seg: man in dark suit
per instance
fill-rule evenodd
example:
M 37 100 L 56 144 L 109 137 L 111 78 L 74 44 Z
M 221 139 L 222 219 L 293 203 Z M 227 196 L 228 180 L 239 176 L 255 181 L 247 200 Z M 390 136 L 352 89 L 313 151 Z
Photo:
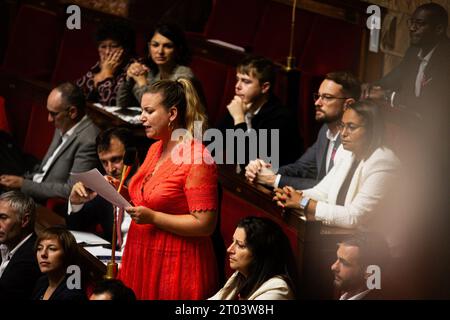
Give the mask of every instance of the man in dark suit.
M 112 204 L 94 192 L 85 188 L 81 182 L 77 182 L 71 190 L 68 214 L 66 218 L 67 227 L 72 230 L 79 230 L 84 231 L 93 230 L 99 224 L 102 228 L 102 234 L 98 234 L 111 243 L 112 239 L 113 213 L 113 208 Z M 124 167 L 124 158 L 126 150 L 136 148 L 135 140 L 131 131 L 125 128 L 110 128 L 100 133 L 96 139 L 96 145 L 98 156 L 107 176 L 120 180 L 122 171 Z M 127 231 L 131 220 L 128 215 L 124 215 L 121 231 Z M 135 165 L 132 170 L 135 171 L 136 167 Z
M 442 117 L 442 111 L 448 111 L 450 95 L 449 85 L 450 77 L 450 41 L 446 34 L 448 26 L 448 14 L 443 7 L 435 3 L 427 3 L 418 7 L 408 21 L 410 37 L 410 46 L 400 64 L 384 77 L 370 86 L 366 86 L 364 96 L 379 97 L 383 96 L 395 105 L 402 106 L 419 114 L 423 117 L 434 116 Z
M 33 199 L 18 191 L 10 191 L 0 195 L 0 250 L 1 254 L 0 259 L 0 302 L 9 299 L 29 299 L 36 282 L 41 274 L 37 262 L 34 247 L 36 236 L 34 232 L 35 212 L 35 204 Z
M 98 161 L 95 149 L 95 138 L 100 131 L 85 114 L 85 100 L 81 89 L 70 83 L 64 83 L 52 90 L 47 99 L 48 121 L 53 122 L 56 129 L 52 142 L 40 166 L 30 174 L 24 176 L 4 175 L 0 176 L 0 185 L 12 189 L 19 189 L 24 193 L 33 197 L 36 201 L 43 202 L 49 198 L 58 197 L 68 199 L 72 185 L 69 180 L 71 172 L 83 172 L 98 166 Z
M 277 167 L 294 161 L 300 154 L 302 148 L 297 124 L 293 115 L 289 109 L 281 104 L 280 100 L 274 95 L 273 90 L 275 82 L 275 66 L 271 60 L 257 56 L 247 56 L 238 64 L 236 76 L 235 95 L 227 107 L 228 113 L 219 126 L 226 139 L 226 154 L 232 153 L 231 147 L 235 150 L 234 163 L 245 164 L 254 159 L 264 157 L 271 158 L 271 162 Z M 238 143 L 245 140 L 237 138 L 237 147 L 230 142 L 235 136 L 228 136 L 226 132 L 231 132 L 237 136 L 241 137 L 245 135 L 249 138 L 250 142 L 243 147 Z M 279 140 L 273 141 L 271 137 L 279 132 Z M 263 135 L 263 130 L 267 130 L 267 136 Z M 262 145 L 266 146 L 265 151 Z M 252 140 L 253 136 L 257 140 Z
M 345 107 L 350 104 L 358 100 L 360 95 L 360 82 L 351 74 L 344 72 L 334 72 L 326 75 L 319 89 L 319 93 L 314 95 L 316 112 L 315 117 L 316 121 L 325 122 L 320 130 L 316 141 L 298 160 L 293 163 L 280 167 L 277 174 L 271 169 L 271 165 L 260 159 L 250 162 L 246 169 L 246 176 L 249 181 L 261 184 L 270 187 L 276 187 L 291 186 L 298 190 L 302 190 L 310 188 L 316 185 L 329 171 L 333 166 L 334 155 L 340 144 L 340 139 L 338 125 L 340 121 Z

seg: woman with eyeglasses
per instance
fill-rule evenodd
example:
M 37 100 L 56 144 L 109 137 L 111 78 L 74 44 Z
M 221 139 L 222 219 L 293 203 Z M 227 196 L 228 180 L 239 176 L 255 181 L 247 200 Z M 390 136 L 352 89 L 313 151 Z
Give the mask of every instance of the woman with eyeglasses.
M 325 177 L 313 188 L 301 191 L 288 186 L 281 189 L 276 189 L 274 199 L 280 207 L 300 209 L 304 212 L 308 220 L 320 220 L 326 225 L 347 228 L 354 228 L 367 225 L 372 215 L 381 204 L 388 191 L 389 182 L 395 177 L 396 170 L 399 166 L 399 161 L 392 151 L 386 148 L 384 141 L 384 122 L 381 107 L 374 100 L 362 100 L 347 107 L 343 115 L 340 127 L 342 144 L 337 151 L 335 157 L 335 165 Z

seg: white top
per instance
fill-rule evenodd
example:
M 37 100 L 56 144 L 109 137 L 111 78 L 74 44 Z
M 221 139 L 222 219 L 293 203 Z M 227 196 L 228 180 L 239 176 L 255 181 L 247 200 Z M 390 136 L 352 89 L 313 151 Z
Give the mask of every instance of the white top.
M 418 72 L 416 77 L 415 86 L 415 93 L 416 97 L 419 97 L 421 93 L 421 89 L 425 83 L 425 82 L 431 80 L 429 79 L 424 79 L 424 72 L 430 60 L 432 55 L 437 47 L 435 47 L 424 57 L 422 57 L 422 50 L 421 48 L 418 54 L 418 57 L 421 61 Z
M 350 152 L 345 150 L 342 145 L 338 149 L 335 156 L 335 164 L 328 174 L 315 187 L 303 191 L 303 195 L 317 201 L 316 211 L 315 216 L 317 220 L 321 220 L 323 224 L 331 226 L 336 226 L 344 228 L 355 228 L 365 225 L 373 213 L 386 195 L 390 182 L 394 175 L 400 164 L 398 159 L 392 151 L 386 148 L 379 148 L 375 150 L 369 158 L 360 162 L 353 175 L 343 206 L 336 204 L 339 191 L 352 165 L 354 155 Z
M 328 129 L 326 133 L 326 136 L 329 141 L 328 146 L 326 157 L 326 173 L 328 173 L 330 164 L 331 157 L 336 144 L 336 141 L 338 137 L 340 132 L 339 131 L 333 136 L 330 130 Z M 279 183 L 281 179 L 281 174 L 277 174 L 274 183 L 273 188 L 278 188 Z
M 47 160 L 42 169 L 42 171 L 43 172 L 37 173 L 33 176 L 33 181 L 39 183 L 41 183 L 47 172 L 54 160 L 56 156 L 65 143 L 74 132 L 76 128 L 80 125 L 80 123 L 87 119 L 87 115 L 85 115 L 82 119 L 71 128 L 64 134 L 61 137 L 61 141 L 57 148 L 56 148 L 52 154 Z
M 370 292 L 370 288 L 369 290 L 364 291 L 357 294 L 353 296 L 350 296 L 346 293 L 345 293 L 341 296 L 339 300 L 361 300 Z
M 31 232 L 29 235 L 24 238 L 21 242 L 19 242 L 13 250 L 9 251 L 8 247 L 4 244 L 0 244 L 0 251 L 2 258 L 2 262 L 0 266 L 0 278 L 13 256 L 18 250 L 32 235 Z
M 285 280 L 278 276 L 270 279 L 263 283 L 256 291 L 251 294 L 247 300 L 293 300 L 294 296 L 291 290 Z M 226 297 L 223 296 L 224 288 L 230 285 L 233 280 L 237 275 L 239 271 L 236 271 L 229 279 L 223 288 L 218 291 L 215 295 L 207 300 L 231 300 L 235 294 L 235 290 L 232 290 L 228 296 Z

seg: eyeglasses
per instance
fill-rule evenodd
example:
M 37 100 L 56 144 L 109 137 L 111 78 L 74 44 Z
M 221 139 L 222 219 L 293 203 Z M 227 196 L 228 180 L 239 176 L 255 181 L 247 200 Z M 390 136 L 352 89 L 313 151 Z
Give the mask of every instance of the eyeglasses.
M 428 24 L 427 22 L 423 20 L 419 20 L 410 18 L 410 19 L 407 20 L 407 24 L 410 28 L 414 26 L 418 28 L 421 28 Z
M 323 94 L 313 93 L 313 97 L 314 101 L 318 101 L 320 97 L 324 102 L 329 102 L 336 99 L 349 99 L 346 97 L 337 97 L 327 94 Z
M 56 112 L 48 110 L 49 115 L 53 116 L 51 117 L 54 118 L 61 113 L 65 111 L 67 111 L 71 108 L 66 108 L 68 109 L 64 109 L 60 111 Z
M 347 124 L 346 124 L 342 122 L 338 123 L 338 128 L 342 134 L 345 131 L 343 130 L 347 130 L 348 133 L 351 134 L 357 130 L 359 128 L 364 127 L 364 125 L 359 125 L 351 123 Z

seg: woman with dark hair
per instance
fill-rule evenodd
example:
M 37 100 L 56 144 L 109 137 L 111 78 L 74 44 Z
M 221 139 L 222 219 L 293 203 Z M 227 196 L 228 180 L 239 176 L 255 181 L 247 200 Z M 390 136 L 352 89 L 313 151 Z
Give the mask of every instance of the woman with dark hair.
M 120 22 L 107 22 L 100 26 L 97 31 L 95 39 L 98 47 L 99 56 L 99 60 L 84 76 L 77 80 L 77 85 L 82 88 L 87 100 L 100 103 L 107 106 L 113 106 L 117 105 L 117 93 L 120 85 L 125 81 L 126 73 L 131 60 L 135 55 L 135 33 L 127 24 Z
M 363 100 L 348 106 L 344 112 L 340 126 L 342 144 L 337 151 L 334 159 L 335 165 L 327 175 L 313 188 L 301 191 L 288 187 L 275 190 L 276 194 L 274 198 L 279 206 L 303 210 L 308 220 L 321 220 L 324 224 L 346 228 L 367 227 L 372 217 L 387 194 L 390 183 L 395 176 L 400 163 L 398 159 L 392 151 L 385 146 L 384 137 L 384 124 L 382 108 L 378 103 L 372 100 Z
M 217 196 L 217 170 L 214 161 L 201 141 L 194 139 L 194 129 L 198 128 L 203 132 L 198 122 L 206 126 L 206 116 L 192 83 L 186 79 L 181 78 L 175 81 L 169 80 L 161 80 L 152 84 L 143 95 L 141 121 L 145 129 L 146 136 L 157 141 L 151 145 L 145 160 L 131 180 L 129 186 L 129 193 L 134 206 L 125 209 L 132 219 L 119 272 L 119 278 L 134 291 L 138 299 L 204 299 L 212 294 L 217 288 L 217 267 L 211 237 L 216 225 Z
M 146 90 L 146 87 L 159 80 L 176 80 L 181 77 L 186 78 L 192 81 L 194 77 L 192 70 L 187 66 L 190 61 L 190 53 L 185 36 L 183 31 L 174 24 L 158 24 L 149 37 L 148 50 L 148 58 L 146 62 L 135 62 L 128 67 L 126 81 L 120 86 L 118 96 L 118 105 L 124 108 L 139 105 L 143 94 Z
M 257 217 L 246 217 L 239 222 L 235 231 L 232 244 L 228 247 L 227 252 L 229 254 L 230 268 L 236 271 L 221 290 L 209 299 L 212 300 L 286 300 L 295 298 L 296 268 L 289 240 L 278 225 L 271 220 Z
M 78 248 L 74 237 L 65 227 L 59 226 L 54 226 L 46 229 L 40 233 L 36 241 L 35 247 L 37 260 L 39 265 L 40 271 L 45 274 L 37 281 L 33 295 L 33 300 L 70 300 L 74 301 L 87 300 L 86 296 L 81 289 L 71 288 L 67 287 L 67 268 L 74 263 L 74 257 L 76 257 Z

